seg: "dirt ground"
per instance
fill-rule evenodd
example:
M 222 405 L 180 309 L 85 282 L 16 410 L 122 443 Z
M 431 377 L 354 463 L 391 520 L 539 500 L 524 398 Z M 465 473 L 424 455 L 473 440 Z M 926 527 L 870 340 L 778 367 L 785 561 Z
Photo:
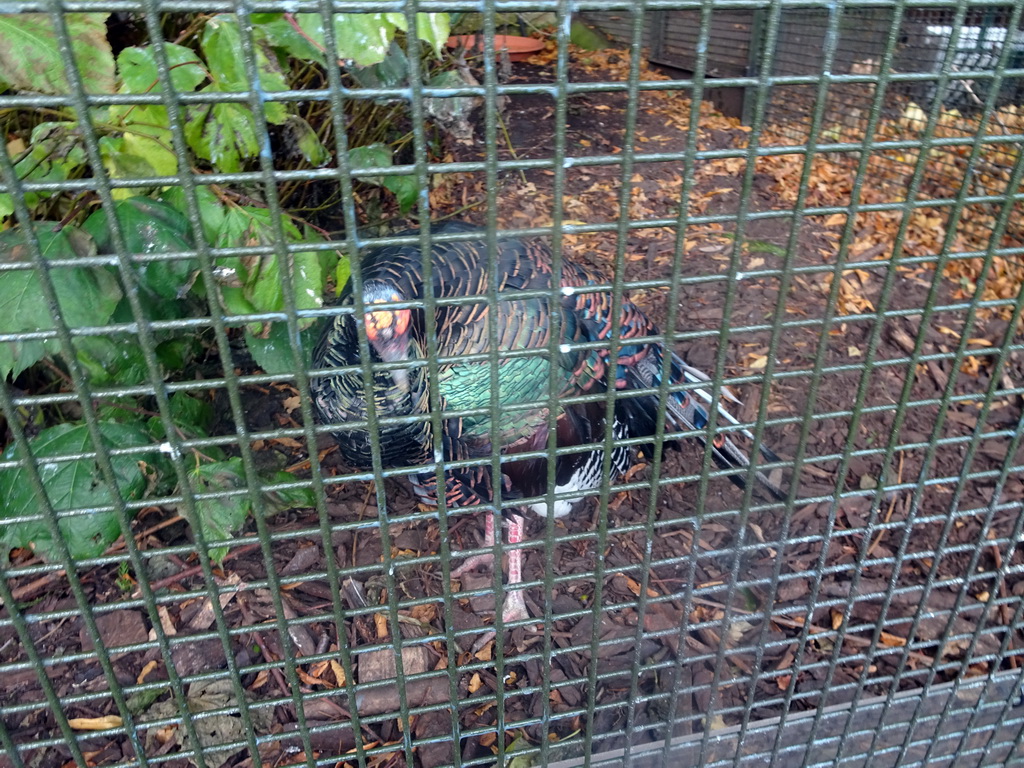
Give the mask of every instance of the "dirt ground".
M 891 259 L 896 216 L 863 217 L 850 232 L 850 270 L 841 273 L 835 316 L 827 311 L 846 216 L 833 214 L 767 216 L 795 208 L 800 156 L 761 157 L 751 173 L 748 206 L 741 203 L 747 160 L 728 153 L 748 147 L 749 131 L 706 107 L 691 143 L 689 100 L 681 92 L 645 92 L 640 95 L 634 143 L 638 152 L 723 151 L 688 168 L 678 159 L 636 163 L 630 180 L 629 217 L 634 222 L 674 220 L 685 178 L 688 191 L 677 313 L 678 350 L 693 365 L 712 371 L 724 342 L 724 372 L 744 404 L 736 415 L 751 422 L 765 405 L 765 441 L 786 460 L 801 460 L 793 510 L 754 496 L 751 508 L 728 481 L 663 483 L 650 520 L 648 490 L 612 493 L 605 536 L 599 535 L 593 501 L 553 529 L 550 657 L 541 634 L 518 628 L 503 638 L 504 681 L 495 676 L 493 642 L 474 654 L 471 636 L 454 649 L 441 639 L 413 645 L 404 661 L 405 673 L 439 670 L 438 677 L 409 684 L 408 703 L 429 707 L 409 724 L 423 768 L 452 760 L 446 667 L 456 659 L 457 717 L 465 735 L 457 746 L 464 759 L 484 758 L 495 751 L 496 691 L 503 690 L 507 747 L 550 743 L 552 759 L 578 753 L 585 734 L 596 751 L 621 747 L 627 726 L 636 744 L 669 736 L 659 724 L 670 713 L 681 719 L 676 735 L 848 701 L 856 697 L 1015 666 L 1022 637 L 1011 607 L 1024 582 L 1002 570 L 1024 564 L 1014 541 L 1023 487 L 1019 473 L 999 474 L 1024 459 L 1012 436 L 1020 430 L 1023 371 L 1019 352 L 1009 355 L 993 386 L 993 355 L 1008 333 L 1006 315 L 968 311 L 969 287 L 936 273 L 934 259 Z M 313 748 L 342 754 L 354 746 L 343 668 L 334 660 L 305 664 L 301 658 L 338 648 L 325 558 L 347 569 L 341 600 L 358 683 L 393 675 L 389 625 L 378 606 L 402 602 L 406 638 L 443 633 L 437 521 L 417 511 L 407 486 L 387 483 L 395 595 L 388 595 L 375 495 L 364 481 L 330 486 L 332 539 L 325 548 L 314 511 L 300 509 L 268 520 L 292 643 L 299 656 L 294 683 L 323 695 L 303 707 Z M 260 746 L 264 765 L 286 764 L 301 743 L 263 558 L 256 544 L 232 551 L 221 570 L 224 583 L 238 585 L 223 606 L 224 621 L 234 633 L 229 664 L 195 562 L 175 556 L 152 560 L 178 676 L 240 667 L 249 702 L 274 700 L 275 706 L 252 710 L 262 732 L 281 736 Z M 623 266 L 635 300 L 662 324 L 667 318 L 676 231 L 653 226 L 628 232 Z M 567 109 L 566 152 L 575 159 L 616 156 L 624 147 L 626 93 L 576 94 Z M 547 94 L 510 96 L 497 149 L 500 159 L 546 159 L 555 154 L 555 104 Z M 29 625 L 39 653 L 56 658 L 88 649 L 72 597 L 53 582 L 13 582 L 30 615 L 69 609 L 65 618 Z M 565 173 L 564 218 L 573 223 L 616 223 L 623 180 L 618 165 L 573 163 Z M 505 228 L 548 226 L 552 218 L 555 173 L 548 168 L 501 172 L 497 216 Z M 100 628 L 115 646 L 146 641 L 148 618 L 109 566 L 81 574 L 92 605 L 126 605 L 100 617 Z M 371 716 L 395 711 L 396 689 L 383 685 L 359 697 L 362 744 L 381 748 L 371 765 L 403 765 L 403 733 L 396 718 Z M 438 183 L 431 198 L 439 214 L 483 222 L 483 176 L 467 174 Z M 491 576 L 469 574 L 450 612 L 455 629 L 481 627 L 492 620 Z M 251 430 L 295 424 L 286 402 L 295 393 L 285 386 L 247 391 Z M 849 200 L 848 169 L 819 158 L 804 205 L 845 205 Z M 94 659 L 48 667 L 56 695 L 103 690 L 107 682 Z M 575 55 L 573 82 L 623 82 L 626 62 L 620 52 Z M 567 253 L 613 273 L 616 232 L 565 236 Z M 128 651 L 113 658 L 113 669 L 124 683 L 167 679 L 159 652 Z M 181 543 L 185 525 L 155 513 L 138 521 L 144 550 Z M 0 686 L 2 704 L 43 699 L 39 683 L 28 663 Z M 908 228 L 904 255 L 927 254 L 948 223 L 933 214 Z M 96 738 L 82 743 L 93 765 L 117 762 L 133 749 L 121 738 Z M 41 738 L 55 727 L 42 707 L 7 725 L 13 740 Z M 700 449 L 668 453 L 660 476 L 668 479 L 700 474 Z M 144 730 L 149 754 L 176 752 L 181 742 L 171 726 Z M 510 83 L 554 82 L 553 63 L 515 64 Z M 453 550 L 478 545 L 480 522 L 463 516 L 451 522 Z M 283 454 L 298 476 L 304 473 L 301 446 L 272 441 L 261 448 Z M 237 706 L 234 690 L 191 690 L 190 700 Z M 545 579 L 545 548 L 526 551 L 525 579 Z M 100 718 L 117 712 L 109 704 L 67 707 L 70 717 Z M 21 659 L 13 630 L 0 637 L 0 664 Z M 40 751 L 38 765 L 61 765 L 71 754 L 59 744 Z M 483 159 L 479 142 L 452 146 L 452 160 Z M 345 473 L 326 439 L 321 447 L 328 475 Z M 527 592 L 534 616 L 544 616 L 543 587 Z M 253 765 L 244 750 L 226 756 L 223 766 Z M 530 521 L 530 538 L 543 543 L 544 522 Z M 773 323 L 786 323 L 768 360 Z M 961 339 L 974 356 L 952 361 Z M 629 479 L 649 480 L 650 469 L 638 465 Z M 553 715 L 543 728 L 536 722 L 547 704 Z M 597 688 L 590 691 L 595 636 Z M 598 714 L 582 716 L 591 694 Z M 603 582 L 594 583 L 596 562 L 603 563 Z M 599 627 L 594 628 L 594 599 L 600 599 Z M 161 704 L 138 709 L 148 720 Z M 905 360 L 920 341 L 916 366 Z

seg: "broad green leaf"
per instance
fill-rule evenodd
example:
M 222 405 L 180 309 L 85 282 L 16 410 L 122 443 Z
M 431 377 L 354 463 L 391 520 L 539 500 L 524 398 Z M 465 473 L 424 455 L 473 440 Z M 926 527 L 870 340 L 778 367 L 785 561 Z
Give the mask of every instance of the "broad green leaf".
M 351 264 L 350 259 L 346 256 L 338 260 L 335 272 L 335 292 L 336 296 L 340 296 L 346 285 L 347 285 L 351 275 Z
M 122 82 L 118 92 L 134 94 L 162 93 L 154 51 L 151 46 L 126 48 L 117 57 L 117 69 Z M 179 93 L 191 93 L 207 79 L 206 70 L 198 56 L 191 49 L 171 43 L 165 43 L 165 49 L 170 69 L 170 77 L 174 90 Z M 111 109 L 111 119 L 115 121 L 146 123 L 163 128 L 169 125 L 165 107 L 156 105 L 113 105 Z
M 200 45 L 209 67 L 216 89 L 225 92 L 245 92 L 249 90 L 249 82 L 246 73 L 240 32 L 235 16 L 228 14 L 218 14 L 209 19 L 204 27 Z
M 59 267 L 50 271 L 63 320 L 72 328 L 103 325 L 109 320 L 122 295 L 116 279 L 106 267 Z M 0 332 L 4 334 L 53 329 L 53 325 L 38 276 L 33 269 L 6 272 L 0 283 Z M 35 229 L 44 258 L 70 259 L 95 253 L 95 245 L 87 235 L 70 227 L 59 229 L 53 223 L 38 223 Z M 0 343 L 0 377 L 19 373 L 48 354 L 56 354 L 60 348 L 56 338 L 44 341 Z M 13 229 L 0 233 L 0 263 L 28 262 L 30 258 L 23 230 Z
M 386 56 L 380 63 L 367 67 L 352 67 L 349 71 L 351 75 L 362 88 L 393 88 L 406 85 L 408 77 L 408 61 L 404 50 L 393 40 Z M 386 101 L 382 99 L 378 101 Z
M 177 159 L 171 148 L 171 135 L 168 129 L 141 126 L 137 124 L 130 124 L 122 136 L 102 136 L 99 142 L 104 165 L 112 178 L 147 178 L 157 176 L 175 176 L 178 172 Z M 138 189 L 117 188 L 111 192 L 116 200 L 124 200 L 138 195 Z
M 242 286 L 226 285 L 220 287 L 221 299 L 225 312 L 229 315 L 243 315 L 256 314 L 258 310 L 246 297 Z M 260 329 L 261 325 L 257 323 L 253 323 L 256 329 Z
M 214 239 L 214 247 L 219 248 L 227 248 L 239 246 L 251 242 L 263 244 L 271 237 L 270 226 L 270 213 L 265 209 L 252 206 L 233 206 L 226 209 L 222 224 Z M 237 262 L 238 258 L 232 258 L 231 262 Z M 244 274 L 240 279 L 244 282 Z
M 252 505 L 248 495 L 243 493 L 229 496 L 197 499 L 195 506 L 198 519 L 191 522 L 198 524 L 206 541 L 210 542 L 228 539 L 241 528 L 252 511 Z M 190 473 L 191 489 L 196 493 L 212 493 L 238 490 L 246 487 L 244 468 L 240 458 L 234 457 L 226 461 L 201 464 Z M 210 558 L 219 564 L 228 552 L 227 546 L 217 546 L 210 549 Z
M 506 755 L 511 756 L 507 761 L 507 768 L 534 768 L 535 763 L 533 754 L 521 754 L 522 752 L 530 749 L 531 745 L 523 736 L 517 736 L 509 745 L 506 749 Z
M 173 150 L 171 130 L 162 128 L 149 128 L 138 125 L 134 125 L 123 133 L 124 148 L 126 153 L 144 159 L 153 169 L 155 175 L 162 176 L 175 176 L 178 172 L 178 162 Z
M 241 36 L 236 17 L 230 14 L 218 14 L 206 23 L 200 43 L 214 81 L 213 90 L 228 93 L 243 93 L 250 91 L 250 84 L 245 67 Z M 256 47 L 256 62 L 260 88 L 264 93 L 288 90 L 288 84 L 284 73 L 276 61 L 271 59 L 262 48 Z M 266 108 L 269 122 L 276 123 L 283 121 L 286 112 L 282 103 L 267 103 Z M 277 111 L 282 113 L 279 117 L 271 115 Z
M 15 89 L 50 94 L 67 94 L 70 88 L 60 56 L 58 39 L 48 14 L 0 14 L 0 79 Z M 72 13 L 65 16 L 75 61 L 86 91 L 92 93 L 114 93 L 114 62 L 106 28 L 107 13 Z
M 249 279 L 245 287 L 245 295 L 259 311 L 282 311 L 285 307 L 284 296 L 279 257 L 275 254 L 268 254 L 258 261 L 258 270 L 250 269 Z M 295 291 L 295 303 L 297 309 L 310 309 L 322 306 L 323 277 L 318 253 L 309 251 L 288 254 L 293 263 L 292 278 Z M 313 321 L 307 320 L 303 324 L 308 325 Z
M 133 338 L 120 334 L 115 337 L 107 336 L 86 336 L 75 339 L 76 357 L 85 370 L 93 386 L 110 385 L 116 384 L 126 386 L 144 383 L 149 379 L 148 370 L 142 348 Z
M 28 150 L 17 159 L 14 168 L 19 179 L 40 182 L 66 181 L 87 162 L 77 122 L 46 122 L 38 125 L 33 129 Z M 31 212 L 40 201 L 59 193 L 40 191 L 25 191 L 25 203 Z M 7 192 L 0 195 L 0 217 L 10 215 L 14 211 L 12 199 Z
M 325 281 L 322 253 L 318 251 L 301 251 L 288 254 L 293 265 L 291 276 L 294 288 L 296 310 L 320 308 L 323 304 L 323 293 Z M 291 221 L 285 221 L 282 226 L 289 243 L 306 242 L 312 241 L 308 235 L 304 237 Z M 306 320 L 302 324 L 306 327 L 314 321 Z
M 318 308 L 323 305 L 322 295 L 324 283 L 324 278 L 321 267 L 321 258 L 318 252 L 305 251 L 290 254 L 293 264 L 292 278 L 295 289 L 295 300 L 296 308 L 300 310 Z
M 255 306 L 252 297 L 253 287 L 258 280 L 261 270 L 261 256 L 248 257 L 222 257 L 217 259 L 217 274 L 222 304 L 228 315 L 244 315 L 257 313 L 266 308 Z M 269 214 L 263 209 L 240 207 L 232 207 L 225 212 L 222 225 L 214 240 L 215 247 L 221 248 L 232 247 L 244 244 L 263 244 L 269 240 Z M 253 323 L 250 328 L 256 332 L 263 326 L 258 323 Z
M 204 185 L 195 188 L 196 201 L 201 221 L 204 241 L 209 242 L 215 241 L 224 224 L 225 210 L 224 205 L 211 188 Z M 176 186 L 165 189 L 159 198 L 183 215 L 187 215 L 188 209 L 185 200 L 184 187 Z
M 281 287 L 276 254 L 272 253 L 254 257 L 218 259 L 218 265 L 225 269 L 233 269 L 237 280 L 242 286 L 244 296 L 256 312 L 279 311 L 283 310 L 283 292 Z M 269 245 L 273 243 L 273 234 L 270 211 L 252 207 L 237 207 L 229 210 L 225 217 L 225 225 L 217 242 L 217 247 L 235 247 L 247 244 Z
M 360 177 L 362 182 L 384 187 L 396 195 L 401 210 L 404 214 L 415 205 L 420 190 L 413 175 L 387 175 L 381 176 Z M 350 149 L 348 153 L 350 168 L 357 169 L 375 167 L 384 167 L 392 165 L 392 153 L 384 144 L 376 143 Z
M 401 213 L 407 213 L 416 203 L 419 193 L 419 187 L 413 175 L 406 175 L 402 176 L 386 176 L 384 179 L 384 187 L 394 193 L 398 202 Z
M 258 335 L 254 334 L 247 328 L 245 335 L 247 348 L 260 368 L 267 373 L 273 375 L 290 373 L 296 370 L 287 332 L 287 324 L 283 322 L 269 323 L 269 330 L 261 330 Z M 308 368 L 311 364 L 312 350 L 316 343 L 319 333 L 319 325 L 313 325 L 299 332 L 299 341 L 303 354 L 303 365 Z
M 129 150 L 123 136 L 108 135 L 99 138 L 99 146 L 104 167 L 112 178 L 144 178 L 157 175 L 155 170 L 147 158 Z M 112 190 L 113 197 L 117 200 L 123 200 L 138 194 L 138 190 L 132 189 L 117 188 Z
M 200 344 L 195 336 L 176 336 L 159 343 L 156 348 L 155 352 L 162 366 L 167 370 L 176 371 L 183 370 L 200 349 Z
M 315 496 L 311 488 L 302 487 L 300 488 L 293 488 L 264 493 L 264 497 L 272 511 L 282 511 L 295 508 L 306 508 L 315 506 Z M 288 473 L 280 470 L 264 480 L 264 485 L 272 483 L 287 483 L 294 482 L 296 478 Z
M 283 322 L 273 322 L 268 324 L 269 328 L 261 329 L 259 333 L 255 335 L 248 327 L 245 334 L 246 345 L 257 365 L 267 373 L 273 375 L 282 374 L 294 371 L 295 367 L 288 335 L 287 324 Z
M 329 250 L 317 250 L 320 266 L 320 273 L 323 281 L 320 287 L 319 291 L 321 295 L 326 291 L 328 282 L 335 273 L 338 265 L 339 259 L 343 258 L 342 253 L 336 247 Z M 304 227 L 302 237 L 305 242 L 314 243 L 321 243 L 326 242 L 322 236 L 317 232 L 308 227 Z
M 318 13 L 299 13 L 293 15 L 303 33 L 310 39 L 318 50 L 322 50 L 325 46 L 324 45 L 323 22 L 322 15 Z
M 384 60 L 394 33 L 394 25 L 386 19 L 384 14 L 372 13 L 368 14 L 334 14 L 334 26 L 339 58 L 352 59 L 358 66 L 366 66 L 379 63 Z
M 237 494 L 229 496 L 196 500 L 196 508 L 199 518 L 196 522 L 201 526 L 206 542 L 229 539 L 240 530 L 253 510 L 249 494 Z M 225 461 L 213 462 L 200 465 L 190 475 L 193 491 L 197 493 L 213 493 L 238 490 L 246 487 L 245 471 L 241 459 L 234 457 Z M 314 499 L 310 489 L 301 488 L 263 494 L 267 513 L 302 506 L 313 506 Z M 259 479 L 261 485 L 293 482 L 295 478 L 286 472 L 279 471 Z M 217 563 L 221 562 L 229 550 L 226 546 L 211 548 L 210 557 Z
M 369 13 L 357 13 L 353 14 L 334 14 L 333 21 L 338 59 L 351 61 L 358 66 L 364 67 L 377 64 L 384 60 L 395 31 L 395 25 L 389 17 L 393 14 Z M 321 14 L 297 14 L 296 18 L 305 32 L 317 45 L 323 47 L 324 41 Z
M 115 105 L 110 108 L 110 122 L 124 127 L 124 135 L 117 137 L 106 136 L 101 142 L 105 166 L 114 178 L 134 178 L 150 176 L 169 176 L 178 174 L 178 163 L 174 153 L 166 108 L 158 105 Z M 117 63 L 121 81 L 120 92 L 134 94 L 157 93 L 162 92 L 153 47 L 128 47 L 118 56 Z M 205 67 L 194 52 L 182 46 L 166 43 L 166 50 L 172 84 L 176 92 L 192 92 L 207 78 Z M 115 189 L 115 197 L 123 199 L 135 194 L 133 190 Z
M 255 13 L 252 18 L 257 25 L 255 29 L 257 34 L 273 48 L 280 51 L 286 55 L 301 61 L 312 61 L 324 66 L 325 62 L 322 47 L 317 47 L 305 34 L 295 27 L 291 21 L 282 14 L 265 14 L 274 18 L 261 22 L 257 22 Z
M 49 502 L 57 512 L 110 505 L 116 501 L 101 472 L 94 458 L 61 461 L 58 457 L 94 451 L 87 427 L 83 425 L 62 424 L 44 430 L 31 441 L 31 450 L 36 459 Z M 28 480 L 26 471 L 21 466 L 0 471 L 0 540 L 3 544 L 3 561 L 13 547 L 31 548 L 44 559 L 52 559 L 56 553 L 56 545 L 44 521 L 4 522 L 15 517 L 37 515 L 40 510 L 40 504 Z M 121 534 L 117 513 L 112 511 L 73 515 L 60 518 L 58 526 L 74 558 L 97 557 Z M 111 456 L 118 494 L 129 501 L 141 498 L 145 491 L 147 482 L 139 461 L 152 462 L 153 452 Z M 106 449 L 151 446 L 150 439 L 138 425 L 101 421 L 100 430 Z M 4 454 L 5 462 L 18 458 L 13 444 Z
M 418 13 L 416 17 L 417 37 L 431 45 L 436 56 L 440 58 L 442 50 L 450 34 L 450 28 L 449 13 Z
M 450 34 L 450 18 L 448 13 L 417 13 L 416 18 L 416 34 L 418 38 L 430 44 L 438 58 Z M 407 20 L 404 13 L 393 12 L 384 14 L 387 20 L 400 30 L 407 32 L 408 28 Z
M 45 122 L 36 126 L 31 133 L 30 142 L 33 148 L 41 147 L 48 150 L 49 156 L 37 158 L 39 163 L 52 165 L 59 163 L 68 171 L 85 163 L 85 153 L 82 147 L 82 137 L 77 122 Z M 54 180 L 41 176 L 31 176 L 35 180 Z M 20 175 L 19 178 L 29 178 Z
M 175 427 L 175 436 L 178 439 L 184 438 L 207 437 L 214 418 L 213 408 L 208 401 L 179 390 L 169 400 L 171 420 Z M 161 443 L 167 440 L 167 434 L 163 423 L 159 416 L 154 416 L 145 421 L 145 425 L 154 442 Z M 173 464 L 169 461 L 166 454 L 161 453 L 155 457 L 154 465 L 159 477 L 169 479 L 175 475 Z M 204 446 L 201 450 L 202 455 L 216 461 L 225 457 L 219 446 Z M 157 492 L 170 493 L 175 490 L 171 482 L 166 482 L 167 487 Z M 194 462 L 198 454 L 191 454 L 188 458 L 190 463 Z
M 214 419 L 214 411 L 212 406 L 208 401 L 200 399 L 184 391 L 177 391 L 170 399 L 169 403 L 172 418 L 175 424 L 192 435 L 201 436 L 207 436 Z
M 262 256 L 257 262 L 253 262 L 250 271 L 249 278 L 245 286 L 247 298 L 254 304 L 258 311 L 282 311 L 284 307 L 284 293 L 281 281 L 278 255 L 273 253 Z
M 115 206 L 115 214 L 129 253 L 142 255 L 190 252 L 194 249 L 189 221 L 170 205 L 146 197 L 136 196 L 120 202 Z M 190 288 L 198 270 L 198 262 L 190 255 L 166 260 L 140 261 L 137 270 L 142 286 L 163 299 L 173 300 L 183 298 Z M 83 228 L 93 236 L 100 251 L 109 253 L 113 246 L 105 210 L 99 209 L 84 223 Z
M 257 129 L 252 113 L 247 105 L 234 103 L 223 103 L 215 105 L 206 105 L 190 113 L 190 119 L 186 125 L 185 134 L 190 146 L 197 156 L 208 161 L 220 171 L 232 173 L 241 171 L 243 161 L 257 156 L 259 149 Z
M 348 149 L 348 159 L 350 167 L 355 170 L 373 167 L 386 167 L 392 165 L 392 155 L 390 150 L 386 145 L 378 143 L 356 147 Z M 365 183 L 379 186 L 383 184 L 383 176 L 364 176 L 359 179 Z
M 257 124 L 247 103 L 223 102 L 198 107 L 190 111 L 185 133 L 189 144 L 199 157 L 207 160 L 220 171 L 237 172 L 242 169 L 243 162 L 257 156 L 261 145 Z M 246 74 L 240 33 L 236 17 L 230 14 L 220 14 L 207 21 L 200 43 L 214 81 L 201 92 L 246 93 L 252 90 Z M 288 83 L 278 63 L 270 59 L 262 48 L 258 47 L 256 53 L 259 80 L 258 89 L 262 92 L 286 91 Z M 281 102 L 264 102 L 265 119 L 272 124 L 282 124 L 288 117 L 288 109 Z
M 285 305 L 279 258 L 276 252 L 259 256 L 241 258 L 229 257 L 218 259 L 219 273 L 222 277 L 221 292 L 226 309 L 233 314 L 283 311 Z M 222 230 L 216 240 L 216 247 L 233 247 L 246 244 L 271 245 L 274 241 L 271 214 L 268 210 L 249 207 L 235 207 L 227 212 Z M 293 266 L 291 274 L 295 297 L 295 305 L 299 310 L 321 307 L 325 278 L 323 267 L 325 260 L 319 251 L 300 251 L 287 255 Z M 291 221 L 283 221 L 282 226 L 286 240 L 289 244 L 309 241 Z M 250 328 L 253 333 L 260 334 L 261 326 Z M 302 320 L 302 326 L 310 325 L 312 320 Z

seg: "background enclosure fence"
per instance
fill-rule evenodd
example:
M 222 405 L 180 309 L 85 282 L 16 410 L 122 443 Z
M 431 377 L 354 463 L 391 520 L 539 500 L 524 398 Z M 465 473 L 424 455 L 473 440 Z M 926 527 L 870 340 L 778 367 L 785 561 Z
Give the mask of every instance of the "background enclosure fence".
M 0 413 L 0 766 L 503 765 L 1010 765 L 1022 763 L 1022 409 L 1024 7 L 1022 3 L 759 0 L 329 2 L 325 0 L 12 0 L 0 16 L 0 109 L 7 145 L 0 157 Z M 316 423 L 309 385 L 327 374 L 310 361 L 321 325 L 355 309 L 336 299 L 371 247 L 473 239 L 488 259 L 508 240 L 542 239 L 554 253 L 608 277 L 592 289 L 620 308 L 625 293 L 662 328 L 663 343 L 712 376 L 708 388 L 739 420 L 698 425 L 679 451 L 645 450 L 619 478 L 612 473 L 613 425 L 592 440 L 607 452 L 603 480 L 567 518 L 528 517 L 523 580 L 530 619 L 507 623 L 493 613 L 510 595 L 503 571 L 449 578 L 462 549 L 478 548 L 477 528 L 521 503 L 498 486 L 496 509 L 422 508 L 408 487 L 423 467 L 391 466 L 375 440 L 371 469 L 346 467 L 330 436 L 345 426 Z M 481 347 L 471 360 L 494 366 L 474 410 L 441 413 L 440 378 L 455 361 L 422 355 L 433 407 L 416 419 L 432 427 L 442 481 L 444 420 L 488 420 L 532 406 L 553 423 L 563 405 L 554 385 L 526 405 L 505 403 L 498 370 L 514 359 L 557 359 L 574 351 L 553 333 L 539 349 Z M 785 489 L 780 500 L 729 483 L 709 447 L 744 430 L 783 458 L 765 470 Z M 555 457 L 587 450 L 549 440 L 540 446 L 550 487 L 537 505 L 555 505 Z M 540 42 L 522 59 L 501 52 L 500 35 L 527 35 Z M 385 380 L 362 333 L 358 371 Z M 506 295 L 490 280 L 479 297 L 493 318 Z M 494 453 L 462 462 L 499 472 L 509 457 Z M 610 406 L 623 395 L 613 387 L 575 399 Z M 479 236 L 436 226 L 452 218 L 481 225 Z M 400 421 L 371 409 L 364 423 L 373 432 Z M 413 312 L 459 303 L 429 291 Z M 539 297 L 559 306 L 565 296 L 557 281 Z M 660 403 L 694 382 L 655 387 Z

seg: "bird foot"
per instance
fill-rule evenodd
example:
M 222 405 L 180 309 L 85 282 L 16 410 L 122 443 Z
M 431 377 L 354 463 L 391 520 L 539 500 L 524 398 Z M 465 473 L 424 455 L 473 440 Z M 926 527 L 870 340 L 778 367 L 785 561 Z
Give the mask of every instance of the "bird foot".
M 502 620 L 504 624 L 512 622 L 530 619 L 531 617 L 525 603 L 523 589 L 508 590 L 505 594 L 504 607 L 502 613 Z M 476 640 L 471 647 L 471 651 L 474 655 L 481 650 L 492 640 L 497 640 L 497 634 L 495 629 L 491 629 L 484 632 Z M 526 625 L 522 628 L 530 632 L 536 632 L 539 628 L 535 625 Z
M 524 590 L 520 589 L 506 591 L 502 614 L 502 618 L 505 623 L 522 620 L 531 619 L 530 614 L 525 603 Z
M 468 557 L 462 565 L 451 571 L 452 578 L 458 578 L 470 571 L 480 566 L 485 566 L 487 570 L 493 571 L 494 565 L 494 555 L 492 551 L 491 553 L 483 553 Z

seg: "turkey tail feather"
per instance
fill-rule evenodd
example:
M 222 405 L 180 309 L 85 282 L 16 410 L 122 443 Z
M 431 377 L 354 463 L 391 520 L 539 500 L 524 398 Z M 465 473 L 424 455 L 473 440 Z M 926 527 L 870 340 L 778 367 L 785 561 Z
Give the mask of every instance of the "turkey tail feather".
M 708 411 L 698 400 L 711 404 L 711 391 L 703 388 L 695 388 L 685 391 L 671 393 L 666 404 L 666 415 L 671 426 L 678 430 L 702 430 L 707 427 L 709 419 Z M 660 385 L 662 370 L 662 356 L 660 348 L 651 347 L 652 354 L 645 355 L 628 367 L 625 372 L 631 379 L 630 383 L 641 388 L 656 388 Z M 719 433 L 713 441 L 712 456 L 717 464 L 724 469 L 748 470 L 751 462 L 749 456 L 726 435 Z M 672 383 L 687 383 L 710 382 L 710 377 L 689 365 L 676 355 L 672 353 Z M 759 484 L 777 500 L 784 500 L 786 494 L 761 471 L 755 470 L 754 475 Z M 762 443 L 759 451 L 767 462 L 780 462 L 779 457 Z M 739 420 L 725 409 L 719 408 L 718 413 L 727 422 L 736 426 L 740 424 Z M 745 487 L 743 473 L 729 474 L 730 480 L 739 487 Z M 739 433 L 753 442 L 753 435 L 746 429 L 742 429 Z M 725 396 L 736 403 L 740 402 L 729 392 Z M 702 444 L 706 442 L 706 438 L 697 435 Z

